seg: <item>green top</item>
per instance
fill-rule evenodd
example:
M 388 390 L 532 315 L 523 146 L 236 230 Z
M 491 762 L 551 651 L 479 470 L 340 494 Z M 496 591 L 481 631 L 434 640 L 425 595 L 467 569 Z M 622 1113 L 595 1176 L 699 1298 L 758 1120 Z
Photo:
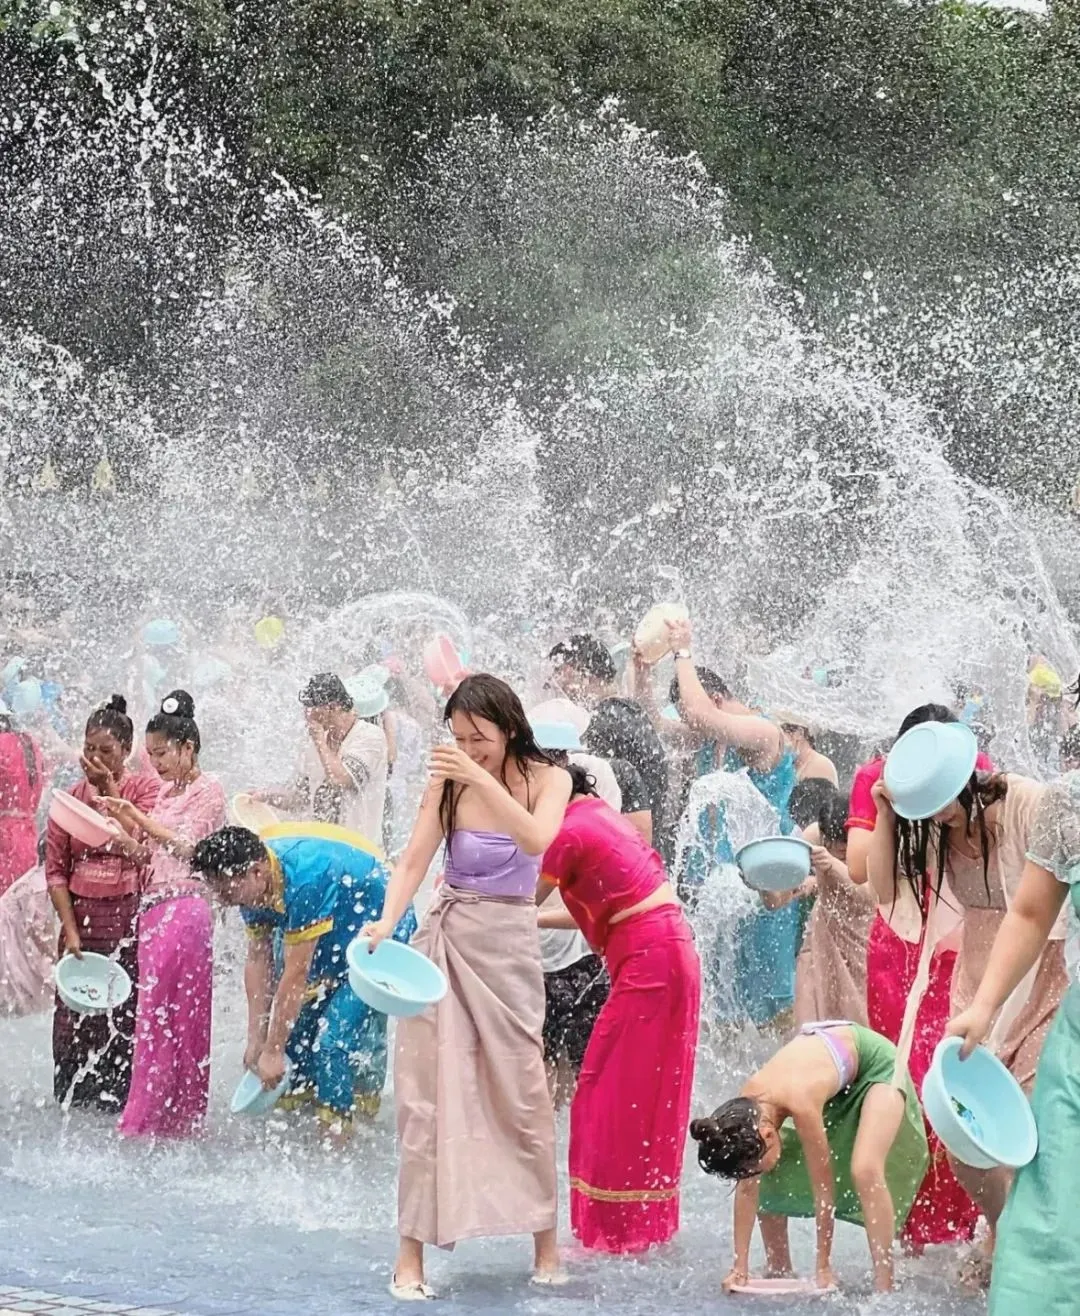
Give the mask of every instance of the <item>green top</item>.
M 835 1188 L 835 1218 L 862 1226 L 864 1222 L 859 1198 L 851 1178 L 851 1163 L 862 1105 L 869 1090 L 879 1084 L 892 1085 L 897 1048 L 883 1036 L 859 1024 L 851 1024 L 858 1050 L 859 1067 L 854 1080 L 826 1103 L 822 1115 L 832 1159 Z M 886 1162 L 886 1179 L 893 1199 L 896 1233 L 902 1229 L 929 1164 L 927 1138 L 920 1104 L 909 1075 L 905 1074 L 905 1115 Z M 779 1164 L 760 1180 L 759 1214 L 813 1219 L 815 1212 L 814 1195 L 800 1140 L 789 1118 L 780 1129 L 782 1148 Z

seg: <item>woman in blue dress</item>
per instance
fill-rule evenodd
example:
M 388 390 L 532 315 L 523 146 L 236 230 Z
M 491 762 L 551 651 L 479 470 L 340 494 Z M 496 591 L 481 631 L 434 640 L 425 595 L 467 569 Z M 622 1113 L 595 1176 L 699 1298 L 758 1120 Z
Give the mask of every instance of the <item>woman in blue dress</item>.
M 313 1099 L 322 1126 L 336 1139 L 347 1137 L 355 1112 L 374 1117 L 378 1110 L 387 1066 L 386 1016 L 368 1007 L 348 984 L 346 949 L 365 924 L 380 919 L 389 873 L 360 837 L 348 841 L 305 833 L 330 829 L 287 825 L 272 830 L 287 833 L 261 839 L 244 828 L 226 827 L 198 845 L 191 863 L 225 904 L 238 905 L 250 939 L 245 975 L 249 1012 L 245 1067 L 257 1073 L 266 1088 L 277 1087 L 290 1063 L 290 1083 L 284 1102 L 295 1105 Z M 393 938 L 407 943 L 418 925 L 411 904 L 394 929 Z
M 777 813 L 780 831 L 786 835 L 795 827 L 787 807 L 797 780 L 795 756 L 778 726 L 733 698 L 729 689 L 713 674 L 696 668 L 690 658 L 691 629 L 688 622 L 669 623 L 677 665 L 672 700 L 686 724 L 708 739 L 696 754 L 696 777 L 718 771 L 735 773 L 745 770 L 750 781 Z M 736 971 L 733 1006 L 739 1019 L 748 1019 L 757 1026 L 769 1022 L 793 1007 L 795 964 L 806 914 L 806 900 L 796 900 L 776 910 L 759 909 L 732 930 L 736 941 Z M 735 863 L 734 851 L 722 805 L 710 806 L 708 819 L 699 820 L 698 832 L 705 844 L 694 848 L 688 857 L 684 878 L 688 885 L 700 884 L 713 865 Z M 703 674 L 711 689 L 701 683 Z

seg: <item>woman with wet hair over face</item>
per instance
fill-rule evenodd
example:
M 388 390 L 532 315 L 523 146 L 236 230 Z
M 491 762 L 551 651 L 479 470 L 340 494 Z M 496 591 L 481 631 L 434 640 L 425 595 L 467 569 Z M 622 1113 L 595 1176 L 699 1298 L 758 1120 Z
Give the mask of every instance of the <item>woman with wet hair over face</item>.
M 411 838 L 389 882 L 382 918 L 364 930 L 375 945 L 390 936 L 426 875 L 440 845 L 445 845 L 445 877 L 413 943 L 446 973 L 449 990 L 438 1006 L 398 1023 L 394 1074 L 400 1153 L 398 1212 L 399 1249 L 390 1291 L 395 1298 L 415 1300 L 433 1296 L 424 1278 L 424 1245 L 448 1246 L 463 1238 L 507 1234 L 533 1234 L 535 1280 L 549 1284 L 558 1274 L 553 1111 L 547 1085 L 542 1036 L 545 1000 L 535 898 L 541 859 L 558 834 L 572 789 L 571 776 L 538 747 L 520 700 L 508 684 L 486 673 L 467 676 L 448 699 L 444 713 L 455 743 L 436 745 L 430 759 L 431 778 Z
M 189 861 L 197 843 L 223 825 L 226 806 L 221 782 L 198 767 L 201 739 L 191 695 L 179 689 L 166 696 L 159 711 L 147 724 L 144 747 L 161 781 L 155 804 L 147 812 L 120 798 L 105 799 L 104 806 L 125 828 L 132 830 L 148 871 L 140 903 L 138 969 L 142 989 L 138 1007 L 131 1090 L 118 1127 L 123 1135 L 189 1136 L 197 1131 L 205 1116 L 208 1096 L 212 991 L 212 923 L 204 884 L 192 876 Z
M 46 824 L 46 884 L 61 925 L 60 952 L 80 956 L 84 950 L 116 957 L 136 986 L 125 1004 L 107 1013 L 95 1015 L 77 1014 L 56 997 L 52 1033 L 54 1096 L 63 1105 L 93 1106 L 119 1114 L 128 1096 L 137 1003 L 137 917 L 144 858 L 129 832 L 103 847 L 87 846 L 50 820 Z M 138 809 L 151 809 L 161 785 L 155 774 L 128 770 L 133 746 L 133 728 L 123 696 L 115 695 L 91 713 L 86 723 L 80 763 L 85 776 L 70 791 L 74 797 L 105 814 L 105 798 L 122 799 Z
M 927 1145 L 920 1108 L 910 1079 L 889 1040 L 858 1024 L 836 1021 L 809 1023 L 744 1084 L 738 1096 L 722 1105 L 708 1118 L 691 1121 L 689 1134 L 698 1144 L 698 1162 L 705 1172 L 736 1181 L 733 1236 L 734 1262 L 723 1288 L 742 1286 L 749 1280 L 749 1255 L 755 1222 L 760 1224 L 769 1276 L 793 1276 L 786 1223 L 791 1216 L 816 1219 L 816 1284 L 823 1290 L 834 1286 L 831 1257 L 835 1219 L 865 1227 L 877 1291 L 893 1288 L 892 1243 L 908 1212 L 927 1165 Z
M 870 1027 L 898 1044 L 908 1003 L 915 984 L 923 932 L 923 917 L 908 883 L 897 889 L 897 896 L 877 905 L 867 940 L 866 972 L 868 1020 Z M 950 1169 L 944 1149 L 928 1126 L 932 1165 L 904 1227 L 903 1242 L 915 1252 L 927 1245 L 972 1239 L 979 1211 Z M 915 1015 L 908 1067 L 918 1093 L 949 1018 L 950 987 L 956 962 L 959 916 L 951 902 L 940 902 L 934 933 L 937 938 L 930 960 L 928 985 Z M 873 792 L 884 771 L 884 754 L 878 754 L 856 770 L 850 794 L 846 826 L 847 838 L 846 863 L 853 882 L 866 884 L 868 856 L 879 811 Z M 897 738 L 926 721 L 952 722 L 956 716 L 941 704 L 927 704 L 914 708 L 899 725 Z M 988 772 L 993 768 L 989 759 L 980 754 L 976 768 Z
M 931 927 L 942 904 L 962 913 L 959 946 L 947 1008 L 952 1015 L 966 1010 L 974 1000 L 989 959 L 994 940 L 1017 893 L 1036 817 L 1047 789 L 1043 784 L 1017 774 L 983 773 L 975 769 L 967 779 L 954 775 L 952 800 L 930 818 L 910 820 L 894 806 L 882 777 L 872 789 L 877 812 L 867 869 L 880 906 L 896 901 L 902 892 Z M 1066 924 L 1063 911 L 1038 961 L 1007 1002 L 995 1031 L 995 1050 L 1015 1079 L 1030 1093 L 1043 1043 L 1068 984 L 1063 946 Z M 966 1257 L 961 1278 L 968 1287 L 981 1288 L 989 1284 L 995 1231 L 1013 1178 L 1008 1169 L 976 1170 L 950 1158 L 953 1172 L 987 1218 L 989 1236 Z M 965 728 L 973 758 L 976 750 L 975 735 Z

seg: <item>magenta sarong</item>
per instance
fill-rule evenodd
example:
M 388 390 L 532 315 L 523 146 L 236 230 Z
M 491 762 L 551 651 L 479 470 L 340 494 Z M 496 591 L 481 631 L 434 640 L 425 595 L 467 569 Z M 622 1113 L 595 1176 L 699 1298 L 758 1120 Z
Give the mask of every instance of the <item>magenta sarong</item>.
M 138 953 L 139 995 L 130 1094 L 118 1127 L 122 1134 L 182 1137 L 196 1133 L 205 1116 L 208 1102 L 212 1004 L 212 924 L 210 907 L 204 898 L 196 895 L 163 899 L 140 914 Z
M 701 973 L 691 931 L 679 906 L 669 905 L 641 913 L 611 927 L 604 953 L 612 989 L 594 1027 L 571 1106 L 569 1159 L 572 1229 L 585 1247 L 612 1253 L 636 1252 L 670 1240 L 679 1227 L 679 1186 L 689 1120 L 699 1021 Z

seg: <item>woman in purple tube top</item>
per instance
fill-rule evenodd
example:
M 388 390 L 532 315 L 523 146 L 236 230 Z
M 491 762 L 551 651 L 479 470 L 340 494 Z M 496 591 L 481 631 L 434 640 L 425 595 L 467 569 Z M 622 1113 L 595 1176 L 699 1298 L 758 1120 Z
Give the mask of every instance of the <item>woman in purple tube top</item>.
M 394 1082 L 400 1147 L 399 1200 L 399 1250 L 390 1293 L 401 1300 L 420 1300 L 434 1296 L 424 1279 L 424 1244 L 446 1247 L 473 1237 L 531 1233 L 535 1239 L 534 1280 L 548 1284 L 561 1279 L 556 1241 L 556 1185 L 553 1114 L 546 1079 L 542 1037 L 545 1003 L 535 899 L 541 857 L 559 831 L 572 788 L 572 777 L 537 746 L 519 699 L 507 684 L 489 674 L 467 676 L 450 698 L 444 711 L 456 743 L 433 749 L 430 781 L 410 840 L 391 878 L 381 920 L 365 930 L 375 944 L 390 934 L 417 891 L 441 843 L 445 842 L 445 880 L 413 943 L 444 970 L 450 989 L 439 1005 L 397 1024 Z

